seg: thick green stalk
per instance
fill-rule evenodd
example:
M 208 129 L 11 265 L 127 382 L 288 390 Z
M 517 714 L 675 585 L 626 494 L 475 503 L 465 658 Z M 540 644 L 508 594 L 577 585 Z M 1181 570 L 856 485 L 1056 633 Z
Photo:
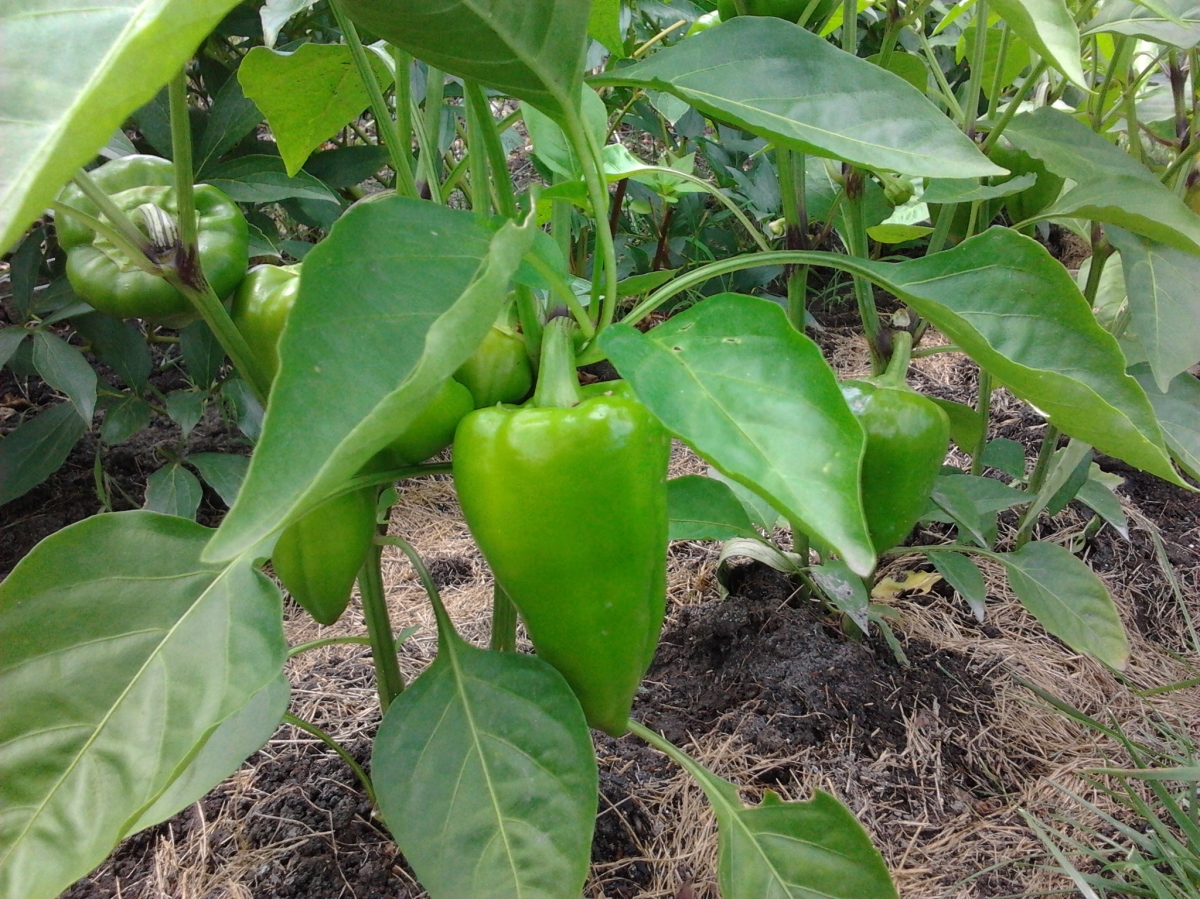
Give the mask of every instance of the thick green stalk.
M 377 680 L 377 688 L 382 712 L 386 712 L 392 700 L 405 689 L 405 681 L 399 669 L 396 645 L 391 625 L 381 570 L 382 546 L 377 542 L 372 545 L 358 578 L 359 586 Z M 381 538 L 390 542 L 392 538 Z
M 537 385 L 531 405 L 540 408 L 570 408 L 577 405 L 582 399 L 577 373 L 573 339 L 574 321 L 565 317 L 558 317 L 548 322 L 544 331 Z
M 988 107 L 987 116 L 989 120 L 994 116 L 999 106 L 1001 93 L 1004 87 L 1002 80 L 1011 38 L 1011 30 L 1006 22 L 1002 22 L 1001 40 L 992 80 L 988 94 Z
M 941 70 L 941 65 L 922 28 L 913 29 L 921 45 L 922 53 L 925 57 L 929 68 L 933 73 L 939 89 L 940 95 L 948 110 L 952 119 L 961 126 L 964 119 L 964 113 L 953 91 Z
M 776 153 L 778 172 L 786 231 L 786 241 L 788 249 L 808 249 L 808 226 L 805 201 L 805 169 L 806 163 L 804 154 L 782 147 L 777 147 Z M 794 266 L 786 268 L 787 286 L 787 310 L 789 322 L 800 334 L 805 332 L 808 266 Z
M 490 167 L 497 200 L 497 209 L 504 216 L 515 219 L 519 213 L 508 167 L 508 156 L 504 149 L 500 131 L 493 116 L 490 104 L 482 87 L 474 81 L 465 81 L 466 101 L 470 107 L 474 108 L 479 122 L 479 131 Z
M 987 0 L 977 0 L 975 11 L 975 41 L 971 62 L 966 105 L 964 110 L 965 116 L 963 130 L 969 137 L 974 138 L 983 78 L 985 74 L 989 10 Z
M 146 258 L 147 266 L 156 264 L 150 258 L 154 251 L 152 243 L 142 231 L 121 211 L 95 182 L 86 171 L 80 168 L 73 177 L 75 183 L 81 190 L 97 207 L 100 214 L 110 223 L 105 231 L 119 235 L 122 248 L 133 260 L 139 255 Z M 73 210 L 71 215 L 77 215 L 91 227 L 95 227 L 91 218 Z M 129 247 L 136 248 L 136 253 L 129 253 Z
M 472 210 L 478 215 L 488 219 L 492 212 L 488 157 L 484 147 L 483 131 L 485 127 L 481 121 L 479 109 L 468 95 L 464 95 L 464 103 L 467 125 L 466 145 L 467 149 L 467 162 L 470 174 L 470 197 Z
M 976 444 L 971 453 L 972 459 L 971 474 L 978 476 L 982 474 L 984 468 L 982 458 L 988 437 L 987 426 L 990 419 L 990 406 L 993 389 L 992 375 L 981 367 L 979 371 L 976 409 L 981 421 L 980 435 Z
M 857 43 L 857 0 L 843 0 L 843 16 L 841 32 L 841 49 L 851 55 L 855 54 Z
M 1020 106 L 1048 68 L 1048 63 L 1043 59 L 1037 63 L 1031 72 L 1022 83 L 1017 92 L 1004 109 L 1000 117 L 986 137 L 981 147 L 985 153 L 992 147 L 1019 110 Z
M 54 212 L 56 217 L 69 215 L 110 241 L 129 259 L 131 263 L 147 273 L 163 277 L 163 270 L 161 266 L 151 261 L 146 254 L 153 251 L 145 235 L 135 228 L 145 247 L 136 245 L 127 238 L 123 232 L 102 220 L 65 204 L 54 202 L 50 207 Z M 117 214 L 124 218 L 124 214 L 117 210 Z
M 411 108 L 412 104 L 412 92 L 411 77 L 412 55 L 393 45 L 388 45 L 395 68 L 394 113 L 397 133 L 400 137 L 401 151 L 410 174 L 415 170 L 415 160 L 412 150 L 412 137 L 413 133 Z M 415 191 L 415 179 L 413 186 Z
M 892 351 L 885 370 L 882 375 L 875 380 L 882 385 L 894 387 L 904 387 L 907 382 L 907 372 L 911 358 L 912 342 L 912 334 L 907 330 L 901 329 L 892 332 Z
M 350 50 L 359 74 L 367 90 L 375 120 L 378 137 L 387 150 L 396 174 L 396 190 L 402 196 L 416 198 L 418 194 L 407 155 L 404 150 L 404 140 L 388 107 L 379 84 L 354 25 L 346 15 L 339 0 L 328 1 Z M 397 78 L 401 77 L 398 69 Z
M 187 95 L 186 64 L 169 82 L 168 93 L 179 234 L 179 257 L 177 265 L 185 258 L 198 259 L 197 227 L 193 188 L 194 178 L 191 131 Z
M 489 647 L 492 651 L 507 652 L 516 651 L 516 630 L 518 617 L 517 608 L 502 586 L 496 581 L 493 591 L 492 626 Z
M 849 251 L 851 255 L 864 260 L 868 258 L 868 238 L 865 224 L 864 207 L 863 172 L 851 169 L 846 175 L 846 192 L 847 204 L 845 212 L 848 224 L 846 237 Z M 853 282 L 856 299 L 869 350 L 873 374 L 879 374 L 885 369 L 886 356 L 882 349 L 881 328 L 871 282 L 858 274 L 853 274 Z
M 445 73 L 441 70 L 428 65 L 424 103 L 425 103 L 423 123 L 428 146 L 422 146 L 422 156 L 427 157 L 428 173 L 431 179 L 431 191 L 434 183 L 440 184 L 442 179 L 442 162 L 440 146 L 445 90 Z

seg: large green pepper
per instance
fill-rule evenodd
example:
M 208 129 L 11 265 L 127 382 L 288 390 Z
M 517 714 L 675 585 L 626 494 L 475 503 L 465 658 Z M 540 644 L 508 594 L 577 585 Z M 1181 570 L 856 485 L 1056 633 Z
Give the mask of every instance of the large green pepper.
M 865 432 L 866 442 L 861 482 L 864 511 L 874 547 L 878 554 L 897 545 L 910 533 L 925 508 L 949 447 L 949 421 L 945 412 L 932 401 L 908 387 L 903 378 L 908 364 L 911 335 L 902 330 L 897 333 L 893 355 L 885 374 L 875 379 L 845 381 L 841 386 L 843 396 Z
M 744 6 L 748 15 L 757 16 L 771 16 L 783 19 L 793 23 L 797 22 L 809 7 L 809 0 L 743 0 Z M 819 0 L 809 16 L 809 22 L 824 22 L 839 0 Z M 739 14 L 735 0 L 719 0 L 717 10 L 721 21 L 728 21 Z
M 579 388 L 565 319 L 554 319 L 546 330 L 537 393 L 525 407 L 500 405 L 478 410 L 463 418 L 455 437 L 454 477 L 464 517 L 496 578 L 518 608 L 537 652 L 560 671 L 575 692 L 591 725 L 616 736 L 624 733 L 635 691 L 654 655 L 665 609 L 669 437 L 651 413 L 619 381 Z
M 56 221 L 59 243 L 67 253 L 67 275 L 74 291 L 96 309 L 119 317 L 151 319 L 178 326 L 197 317 L 190 301 L 161 277 L 139 269 L 115 245 L 65 212 Z M 239 284 L 247 268 L 249 240 L 247 223 L 238 206 L 218 189 L 207 185 L 197 185 L 194 191 L 199 259 L 205 276 L 217 297 L 224 298 Z M 90 174 L 94 181 L 137 226 L 145 228 L 137 208 L 150 203 L 177 217 L 178 211 L 172 164 L 156 157 L 128 156 L 106 163 Z M 59 200 L 65 205 L 97 217 L 100 211 L 73 183 L 63 190 Z

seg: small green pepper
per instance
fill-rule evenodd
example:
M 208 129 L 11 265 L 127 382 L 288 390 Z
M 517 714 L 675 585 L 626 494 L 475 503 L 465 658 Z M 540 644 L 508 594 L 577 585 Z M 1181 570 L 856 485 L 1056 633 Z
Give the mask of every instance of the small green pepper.
M 299 288 L 300 264 L 286 266 L 258 265 L 249 269 L 236 292 L 232 303 L 231 317 L 271 380 L 276 376 L 279 364 L 277 344 Z
M 878 554 L 897 545 L 911 532 L 925 507 L 949 447 L 949 421 L 945 412 L 932 401 L 908 387 L 904 379 L 909 359 L 911 336 L 906 330 L 895 334 L 895 346 L 887 371 L 878 378 L 846 381 L 841 384 L 843 396 L 865 432 L 866 442 L 861 481 L 863 505 L 873 544 Z
M 67 276 L 75 293 L 99 311 L 125 318 L 147 318 L 177 327 L 197 317 L 190 301 L 163 278 L 139 269 L 114 244 L 65 212 L 57 220 L 59 243 L 67 253 Z M 217 297 L 224 298 L 238 285 L 247 270 L 249 239 L 247 223 L 238 206 L 219 190 L 208 185 L 197 185 L 194 190 L 199 258 L 205 276 Z M 108 195 L 116 207 L 129 216 L 135 225 L 144 227 L 138 208 L 149 203 L 176 217 L 178 213 L 171 163 L 154 157 L 130 156 L 108 162 L 90 175 Z M 65 188 L 59 199 L 63 204 L 97 217 L 98 209 L 74 183 Z
M 529 394 L 533 380 L 532 370 L 524 341 L 510 330 L 498 324 L 492 327 L 477 350 L 454 374 L 454 378 L 469 390 L 474 400 L 474 408 L 481 408 L 499 403 L 518 403 Z
M 454 476 L 463 515 L 496 578 L 519 610 L 537 653 L 557 668 L 574 690 L 591 725 L 614 735 L 624 734 L 634 693 L 654 654 L 664 615 L 667 541 L 667 469 L 671 440 L 657 420 L 620 381 L 579 388 L 566 319 L 553 319 L 545 332 L 537 393 L 524 407 L 497 405 L 475 411 L 462 420 L 455 435 Z

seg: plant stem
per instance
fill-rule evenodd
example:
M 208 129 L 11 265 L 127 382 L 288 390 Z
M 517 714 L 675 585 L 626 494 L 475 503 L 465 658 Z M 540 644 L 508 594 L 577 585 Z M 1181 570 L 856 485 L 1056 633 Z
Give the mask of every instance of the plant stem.
M 536 253 L 531 253 L 525 258 L 530 265 L 547 280 L 554 295 L 562 301 L 575 319 L 586 339 L 590 339 L 595 333 L 595 328 L 580 300 L 558 271 Z M 542 336 L 542 326 L 534 309 L 530 314 L 530 320 L 537 322 L 537 348 L 539 358 Z M 519 309 L 523 327 L 528 341 L 529 331 L 525 324 L 525 312 Z
M 927 38 L 923 28 L 913 28 L 929 67 L 935 77 L 942 98 L 953 120 L 961 124 L 964 119 L 964 112 L 946 78 L 934 51 Z
M 598 333 L 611 324 L 615 316 L 616 302 L 617 264 L 614 241 L 607 225 L 609 210 L 609 197 L 606 185 L 601 150 L 585 125 L 575 106 L 566 106 L 567 137 L 581 163 L 583 169 L 593 215 L 599 226 L 595 228 L 596 254 L 602 262 L 604 279 L 594 278 L 592 288 L 592 310 Z M 603 298 L 601 303 L 600 292 L 603 287 Z
M 111 242 L 136 266 L 145 272 L 163 277 L 163 268 L 150 260 L 142 248 L 133 244 L 119 231 L 104 221 L 75 208 L 58 202 L 53 202 L 50 207 L 54 212 L 56 217 L 67 216 L 74 218 Z M 138 234 L 146 241 L 145 235 Z
M 187 95 L 186 64 L 171 80 L 168 89 L 171 135 L 179 234 L 179 245 L 176 265 L 180 267 L 183 259 L 194 259 L 198 258 L 197 229 L 193 186 L 194 178 L 190 124 Z
M 558 317 L 547 323 L 544 333 L 537 384 L 531 405 L 536 408 L 570 408 L 579 404 L 582 398 L 579 386 L 573 342 L 574 323 L 570 318 Z
M 488 156 L 485 150 L 482 132 L 485 127 L 481 121 L 479 108 L 465 91 L 468 82 L 464 80 L 464 103 L 467 125 L 467 158 L 470 174 L 470 197 L 472 211 L 485 219 L 491 217 L 492 211 Z
M 326 638 L 310 641 L 290 647 L 288 653 L 288 658 L 292 658 L 302 653 L 332 645 L 370 645 L 369 637 L 357 636 L 343 636 Z
M 1057 447 L 1058 438 L 1060 434 L 1059 429 L 1052 424 L 1048 424 L 1041 444 L 1035 466 L 1028 481 L 1028 488 L 1031 493 L 1037 493 L 1044 484 L 1051 460 Z
M 378 138 L 388 151 L 392 166 L 396 174 L 396 190 L 399 195 L 414 198 L 419 196 L 403 145 L 402 136 L 383 96 L 382 91 L 354 25 L 346 15 L 339 0 L 329 0 L 329 5 L 350 50 L 359 74 L 367 90 L 376 124 Z M 402 76 L 397 68 L 397 80 Z
M 358 577 L 359 586 L 377 680 L 377 688 L 382 712 L 386 712 L 392 700 L 404 690 L 405 682 L 398 665 L 397 650 L 391 625 L 381 570 L 382 548 L 379 539 L 390 540 L 390 538 L 378 538 L 372 545 Z
M 986 153 L 995 143 L 1016 114 L 1020 106 L 1048 68 L 1048 62 L 1043 58 L 1033 69 L 1022 84 L 984 140 L 981 146 L 982 151 Z
M 972 452 L 971 474 L 977 476 L 982 475 L 983 467 L 982 455 L 987 442 L 988 433 L 987 427 L 990 416 L 990 404 L 993 391 L 993 379 L 989 372 L 980 367 L 979 371 L 976 410 L 981 422 L 980 433 L 978 441 Z
M 868 242 L 864 214 L 863 173 L 856 169 L 851 169 L 846 175 L 846 188 L 848 229 L 846 235 L 848 247 L 851 255 L 864 260 L 868 259 Z M 868 346 L 874 374 L 879 374 L 885 369 L 886 357 L 882 349 L 880 324 L 870 281 L 858 274 L 853 274 L 853 281 L 856 299 Z
M 445 72 L 432 66 L 427 66 L 427 75 L 423 124 L 427 145 L 422 146 L 422 156 L 426 162 L 431 194 L 441 203 L 443 196 L 439 188 L 442 172 L 442 162 L 440 153 L 445 83 Z
M 395 68 L 394 112 L 396 133 L 400 139 L 400 148 L 412 182 L 413 196 L 417 197 L 415 181 L 411 174 L 415 169 L 415 161 L 412 150 L 412 92 L 411 77 L 412 55 L 393 45 L 388 45 Z
M 840 40 L 841 50 L 855 56 L 857 42 L 857 0 L 843 0 L 842 10 L 843 16 Z
M 505 652 L 515 651 L 516 643 L 517 609 L 508 594 L 499 583 L 495 581 L 493 593 L 492 626 L 489 648 L 494 651 Z
M 320 728 L 290 713 L 285 712 L 283 721 L 315 737 L 333 749 L 352 770 L 362 785 L 368 799 L 374 807 L 378 808 L 378 802 L 371 780 L 364 770 L 348 753 L 341 744 Z
M 120 235 L 123 251 L 128 246 L 136 248 L 137 253 L 128 254 L 132 257 L 139 255 L 145 258 L 149 264 L 153 264 L 154 247 L 148 238 L 112 201 L 99 185 L 81 168 L 75 174 L 73 180 L 85 195 L 96 205 L 99 213 L 110 222 L 107 232 Z M 72 209 L 71 214 L 84 219 L 86 214 L 63 205 L 63 209 Z M 91 222 L 87 222 L 91 228 Z
M 971 62 L 966 105 L 964 109 L 965 116 L 963 128 L 968 137 L 974 139 L 976 135 L 976 124 L 983 79 L 985 74 L 988 24 L 989 13 L 988 0 L 977 0 L 975 11 L 974 44 Z
M 519 213 L 508 167 L 508 158 L 503 146 L 499 129 L 492 114 L 491 106 L 482 87 L 474 81 L 466 81 L 465 86 L 466 100 L 470 107 L 474 108 L 479 121 L 479 131 L 483 141 L 484 150 L 490 163 L 492 179 L 496 190 L 498 211 L 504 216 L 515 219 Z
M 407 541 L 399 537 L 382 538 L 386 544 L 395 546 L 401 549 L 409 560 L 417 574 L 435 611 L 439 630 L 439 646 L 444 648 L 452 644 L 453 637 L 457 636 L 433 578 L 414 547 Z
M 786 230 L 786 244 L 789 249 L 807 250 L 809 240 L 805 196 L 805 154 L 782 147 L 777 147 L 776 152 L 777 165 Z M 800 334 L 805 332 L 808 266 L 789 266 L 784 269 L 787 285 L 787 312 L 789 321 Z

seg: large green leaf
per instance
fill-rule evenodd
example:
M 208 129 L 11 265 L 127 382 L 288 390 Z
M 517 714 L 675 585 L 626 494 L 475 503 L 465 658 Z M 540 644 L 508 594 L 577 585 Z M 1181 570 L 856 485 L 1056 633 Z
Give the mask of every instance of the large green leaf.
M 530 103 L 551 117 L 563 122 L 578 100 L 585 57 L 590 3 L 579 0 L 344 0 L 344 6 L 352 19 L 375 34 L 448 73 L 476 81 Z
M 391 704 L 377 733 L 372 760 L 372 775 L 383 814 L 404 855 L 433 899 L 579 899 L 586 876 L 597 805 L 598 776 L 594 752 L 582 710 L 562 675 L 536 656 L 482 651 L 469 645 L 445 626 L 440 626 L 438 656 L 431 666 Z
M 1079 32 L 1073 17 L 1064 0 L 993 0 L 993 7 L 1011 28 L 1014 33 L 1021 38 L 1076 85 L 1086 89 L 1087 85 L 1081 63 Z
M 199 557 L 212 532 L 190 521 L 142 511 L 92 517 L 62 530 L 37 545 L 0 586 L 0 785 L 0 896 L 4 899 L 49 899 L 94 867 L 185 770 L 213 733 L 279 675 L 286 654 L 279 589 L 242 559 L 224 566 L 205 565 Z M 213 785 L 224 773 L 211 771 Z
M 40 412 L 34 417 L 23 422 L 0 442 L 0 506 L 19 497 L 41 483 L 63 463 L 88 428 L 70 403 L 61 403 Z
M 289 176 L 295 176 L 313 151 L 362 112 L 371 102 L 348 45 L 305 43 L 291 53 L 276 52 L 263 47 L 252 48 L 238 68 L 237 81 L 266 117 L 278 145 Z M 390 73 L 378 55 L 371 53 L 368 58 L 382 88 L 391 83 Z
M 1158 6 L 1174 14 L 1176 22 L 1147 5 L 1127 0 L 1108 0 L 1084 30 L 1084 33 L 1109 32 L 1144 38 L 1159 43 L 1165 43 L 1186 50 L 1196 47 L 1200 42 L 1200 6 L 1193 0 L 1158 0 Z
M 1005 565 L 1013 592 L 1031 614 L 1052 634 L 1074 649 L 1084 652 L 1117 669 L 1124 668 L 1129 656 L 1128 641 L 1115 606 L 1104 584 L 1090 568 L 1058 544 L 1034 541 L 1012 553 L 999 554 L 994 556 Z
M 602 347 L 639 398 L 672 431 L 721 472 L 768 498 L 777 509 L 837 550 L 856 573 L 869 574 L 876 560 L 862 511 L 859 483 L 864 437 L 817 345 L 789 325 L 781 308 L 771 302 L 731 293 L 708 299 L 644 335 L 626 324 L 607 328 L 601 339 Z
M 1159 427 L 1144 392 L 1125 371 L 1125 360 L 1114 338 L 1100 327 L 1070 274 L 1035 241 L 1006 228 L 993 228 L 948 251 L 898 264 L 858 263 L 880 285 L 900 297 L 1018 396 L 1034 405 L 1064 432 L 1173 483 L 1181 483 L 1169 460 Z
M 128 115 L 149 101 L 189 58 L 199 44 L 237 0 L 110 0 L 102 4 L 64 0 L 10 0 L 0 5 L 0 253 L 6 251 L 50 202 L 76 169 L 91 160 Z
M 770 17 L 742 16 L 693 36 L 634 65 L 609 72 L 591 81 L 595 85 L 628 85 L 670 92 L 703 112 L 803 152 L 847 161 L 870 168 L 941 178 L 963 178 L 1003 174 L 930 101 L 900 77 L 842 51 L 803 28 Z
M 314 248 L 304 261 L 299 292 L 280 342 L 281 369 L 272 388 L 261 439 L 238 497 L 205 555 L 213 559 L 229 558 L 242 553 L 336 489 L 416 418 L 443 383 L 474 351 L 505 302 L 510 278 L 533 239 L 534 226 L 508 223 L 493 233 L 470 213 L 394 196 L 354 206 L 334 227 L 329 238 Z
M 1145 389 L 1164 432 L 1167 444 L 1181 467 L 1194 478 L 1200 481 L 1200 381 L 1189 373 L 1183 373 L 1174 378 L 1166 392 L 1158 392 L 1148 366 L 1141 364 L 1129 369 Z
M 1200 296 L 1196 293 L 1200 280 L 1200 257 L 1111 226 L 1106 232 L 1110 242 L 1120 251 L 1132 325 L 1146 354 L 1160 392 L 1166 392 L 1172 379 L 1200 360 Z
M 1054 203 L 1039 214 L 1038 218 L 1082 217 L 1117 225 L 1141 235 L 1190 253 L 1200 253 L 1200 218 L 1150 172 L 1128 154 L 1064 112 L 1046 106 L 1033 112 L 1016 116 L 1004 132 L 1006 138 L 1029 155 L 1041 160 L 1049 171 L 1076 182 L 1076 186 L 1067 191 Z

